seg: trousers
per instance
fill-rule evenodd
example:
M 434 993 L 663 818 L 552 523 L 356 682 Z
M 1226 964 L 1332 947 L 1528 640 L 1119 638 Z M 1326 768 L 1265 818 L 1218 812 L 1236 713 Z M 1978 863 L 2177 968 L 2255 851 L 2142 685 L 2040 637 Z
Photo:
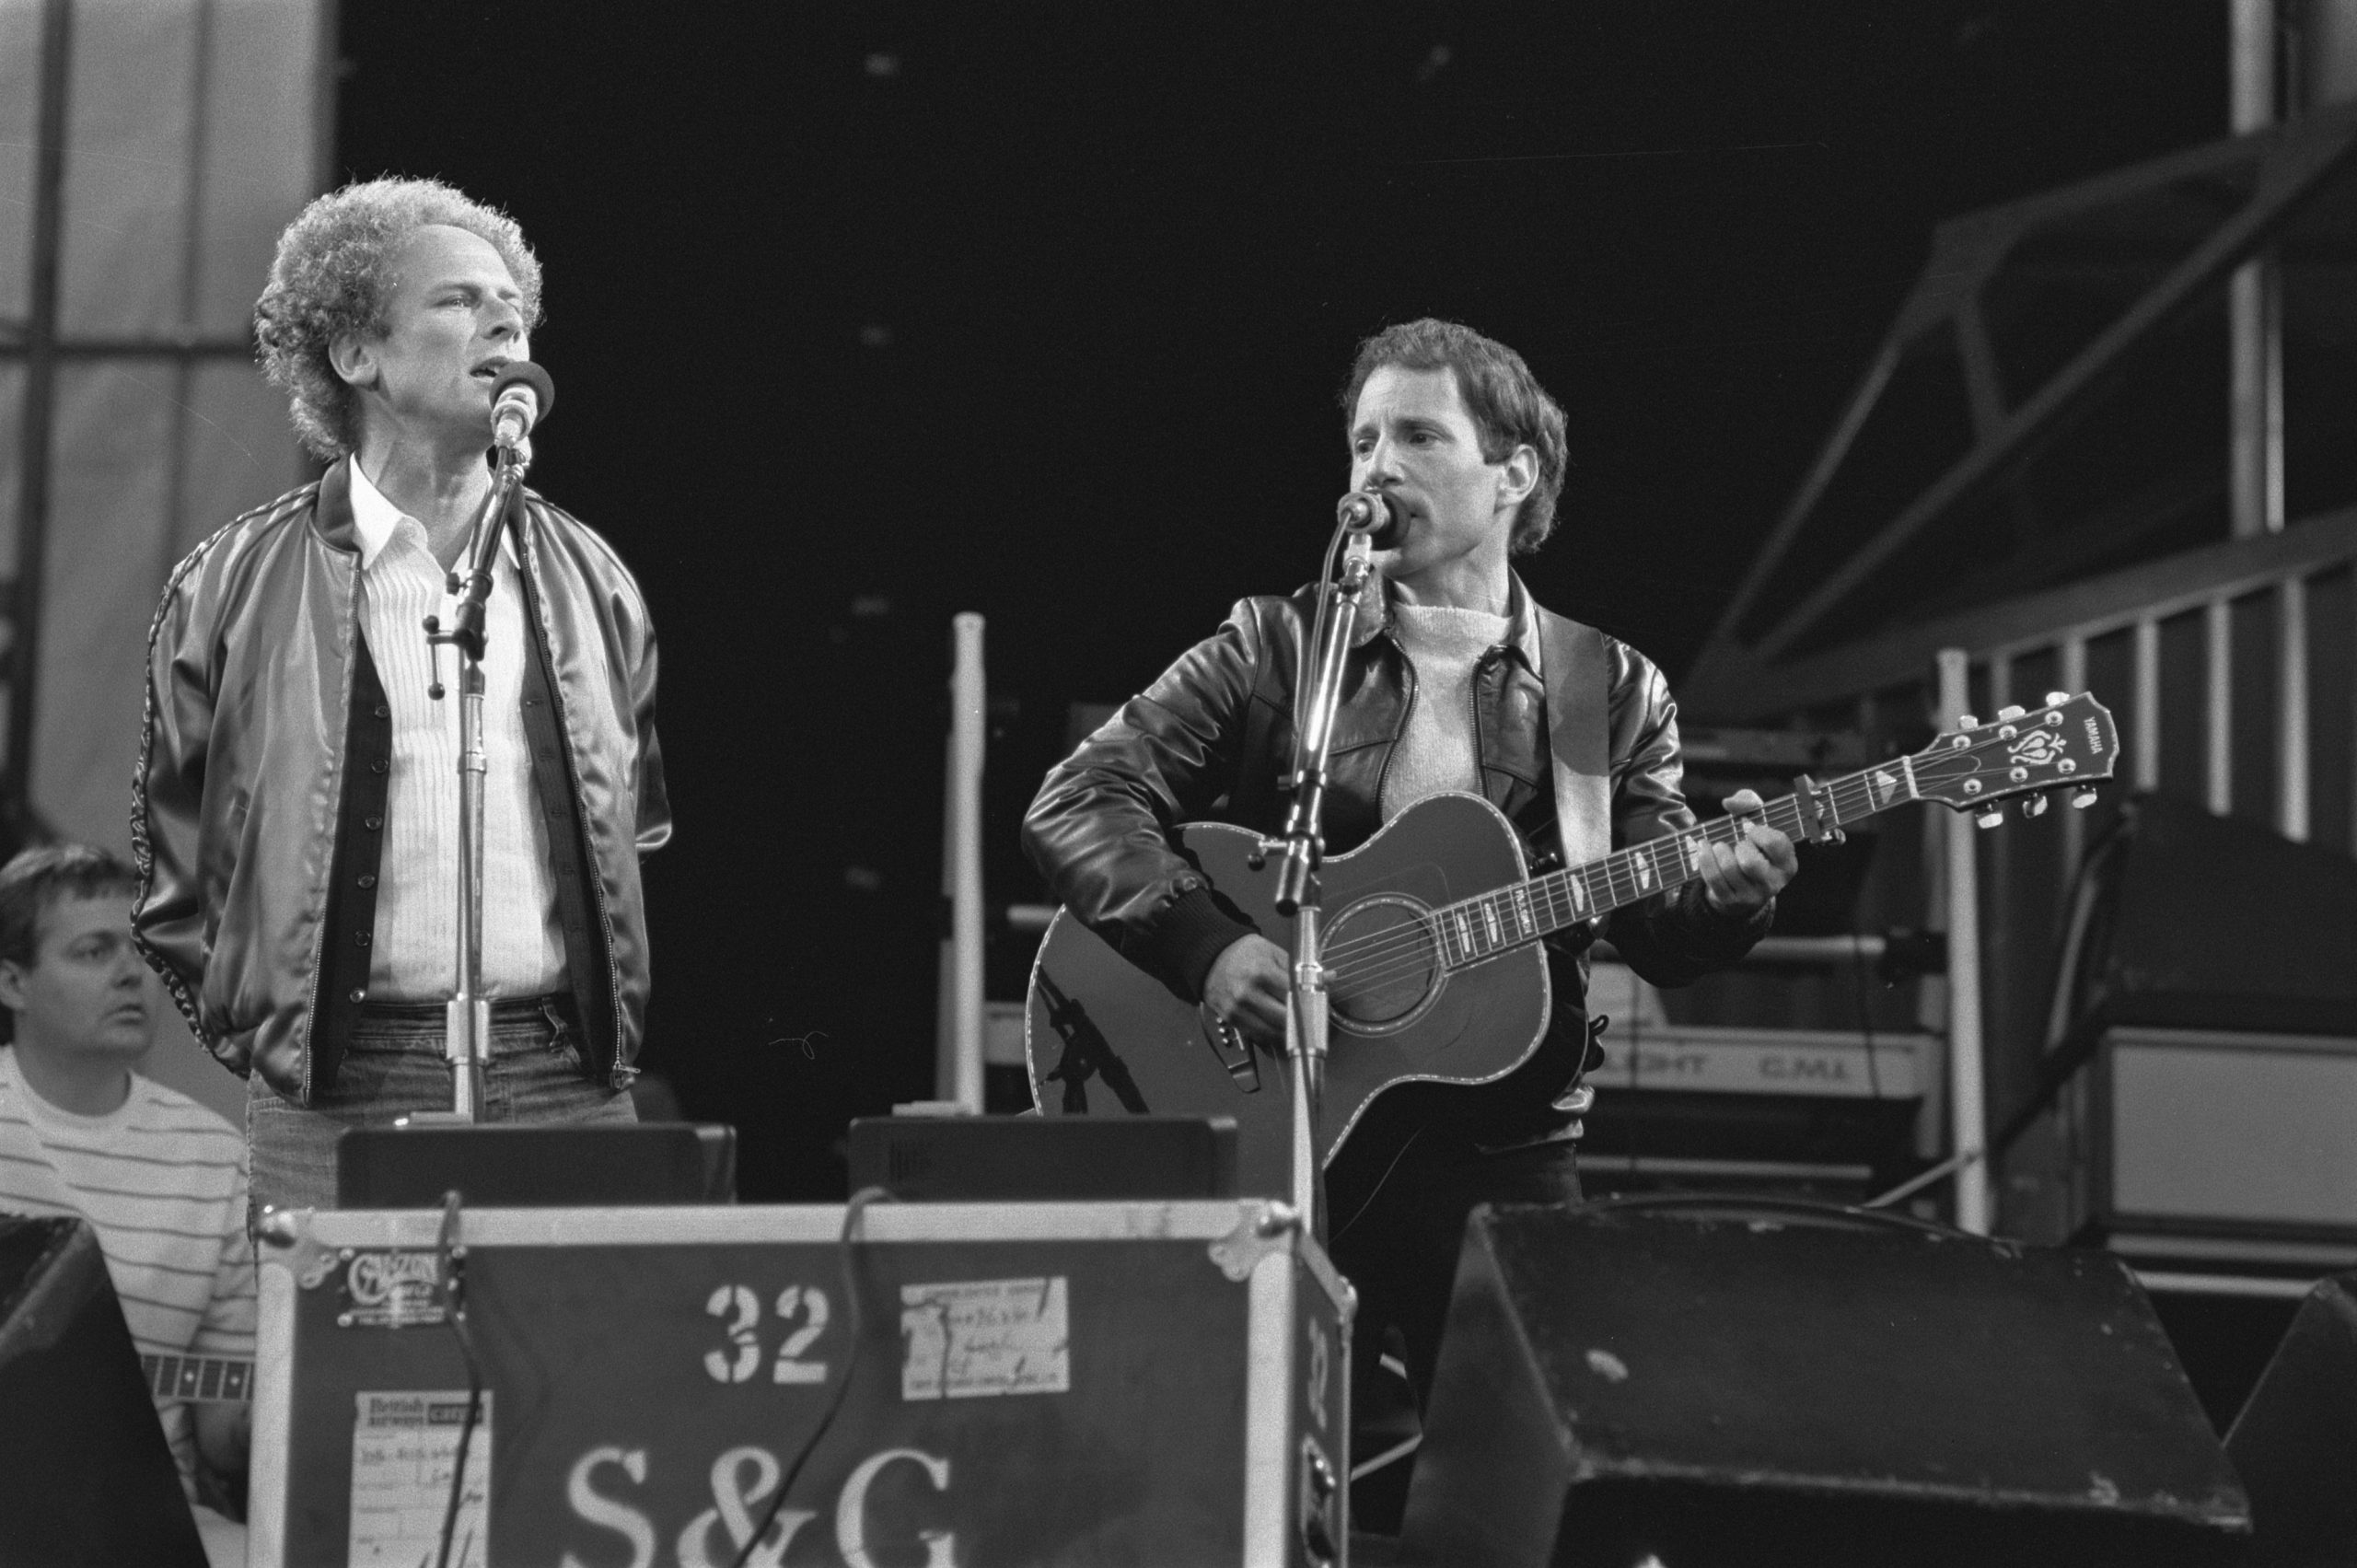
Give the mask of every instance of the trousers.
M 1537 1204 L 1573 1208 L 1581 1202 L 1574 1141 L 1564 1139 L 1490 1154 L 1458 1135 L 1435 1132 L 1410 1144 L 1374 1196 L 1354 1214 L 1332 1214 L 1328 1253 L 1360 1295 L 1353 1329 L 1353 1376 L 1371 1376 L 1387 1330 L 1399 1336 L 1405 1367 L 1420 1405 L 1428 1401 L 1467 1217 L 1477 1203 Z
M 346 1128 L 389 1126 L 397 1118 L 415 1112 L 451 1109 L 454 1069 L 447 1058 L 446 1008 L 442 1003 L 388 1003 L 366 1005 L 348 1039 L 336 1081 L 315 1091 L 310 1108 L 292 1106 L 256 1073 L 250 1076 L 246 1116 L 252 1224 L 267 1207 L 336 1207 L 336 1142 Z M 488 1122 L 636 1121 L 632 1098 L 586 1077 L 579 1051 L 580 1034 L 569 996 L 493 1000 L 481 1119 Z

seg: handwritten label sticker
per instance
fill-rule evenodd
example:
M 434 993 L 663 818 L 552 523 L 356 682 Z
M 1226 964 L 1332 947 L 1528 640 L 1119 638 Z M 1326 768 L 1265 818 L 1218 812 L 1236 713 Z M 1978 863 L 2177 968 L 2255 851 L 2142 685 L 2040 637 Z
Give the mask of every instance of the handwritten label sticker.
M 901 1327 L 906 1344 L 901 1397 L 908 1401 L 1069 1391 L 1070 1378 L 1067 1278 L 1057 1277 L 902 1285 Z
M 353 1446 L 348 1562 L 358 1568 L 405 1568 L 435 1561 L 469 1396 L 462 1390 L 359 1392 Z M 493 1394 L 485 1389 L 469 1446 L 459 1505 L 452 1534 L 451 1562 L 460 1568 L 484 1568 L 486 1551 Z

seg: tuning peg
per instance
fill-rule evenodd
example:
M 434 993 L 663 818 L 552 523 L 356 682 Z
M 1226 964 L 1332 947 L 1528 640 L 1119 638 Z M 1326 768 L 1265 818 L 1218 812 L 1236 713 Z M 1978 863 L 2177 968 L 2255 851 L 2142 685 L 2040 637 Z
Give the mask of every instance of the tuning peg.
M 1976 716 L 1968 713 L 1959 714 L 1957 721 L 1958 727 L 1968 729 L 1979 726 L 1980 722 Z
M 1984 830 L 1996 828 L 2003 821 L 2003 807 L 1992 806 L 1975 814 L 1975 820 L 1978 827 Z
M 2074 808 L 2083 809 L 2088 808 L 2096 803 L 2097 796 L 2096 791 L 2092 787 L 2085 787 L 2073 794 L 2071 803 Z
M 2046 796 L 2039 794 L 2031 796 L 2023 802 L 2023 812 L 2026 818 L 2036 818 L 2041 816 L 2049 809 L 2049 802 Z
M 1998 710 L 1997 718 L 2000 722 L 2009 722 L 2023 717 L 2026 710 L 2019 704 L 2009 704 Z
M 2070 693 L 2059 690 L 2047 691 L 2044 696 L 2044 704 L 2049 706 L 2058 706 L 2069 701 Z

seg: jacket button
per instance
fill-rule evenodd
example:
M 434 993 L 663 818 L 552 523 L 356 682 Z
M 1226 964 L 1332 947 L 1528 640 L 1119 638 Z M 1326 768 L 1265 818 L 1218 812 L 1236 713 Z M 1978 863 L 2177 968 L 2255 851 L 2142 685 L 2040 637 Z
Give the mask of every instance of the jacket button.
M 362 874 L 357 879 L 357 885 L 363 889 L 369 889 L 375 886 L 377 878 L 375 874 Z
M 368 946 L 371 940 L 371 934 L 366 931 L 359 931 L 354 934 L 354 940 L 357 945 L 363 947 Z
M 371 831 L 380 830 L 382 826 L 382 817 L 373 815 L 365 819 L 364 825 L 366 829 Z
M 389 762 L 383 760 L 379 760 L 371 763 L 370 772 L 375 774 L 383 775 L 388 772 Z
M 389 709 L 388 704 L 380 703 L 375 706 L 374 715 L 380 719 L 389 718 Z
M 360 1004 L 365 1002 L 366 997 L 366 988 L 354 988 L 349 993 L 349 1000 L 354 1004 Z

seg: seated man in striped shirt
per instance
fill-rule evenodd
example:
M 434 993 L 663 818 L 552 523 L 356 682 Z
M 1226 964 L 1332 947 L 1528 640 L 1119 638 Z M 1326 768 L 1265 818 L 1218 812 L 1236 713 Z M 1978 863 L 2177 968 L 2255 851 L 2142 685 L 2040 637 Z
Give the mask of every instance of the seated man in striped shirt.
M 249 1238 L 242 1136 L 212 1109 L 133 1072 L 154 1040 L 154 996 L 146 968 L 133 944 L 128 912 L 136 873 L 110 854 L 87 846 L 63 845 L 27 850 L 0 868 L 0 1012 L 12 1044 L 0 1051 L 0 1210 L 39 1217 L 79 1215 L 97 1232 L 131 1336 L 144 1357 L 253 1357 L 257 1283 Z M 249 1406 L 241 1402 L 198 1402 L 159 1395 L 156 1404 L 172 1451 L 192 1499 L 198 1454 L 215 1473 L 236 1476 L 246 1469 Z M 243 1562 L 243 1528 L 199 1505 L 199 1527 L 214 1562 Z

